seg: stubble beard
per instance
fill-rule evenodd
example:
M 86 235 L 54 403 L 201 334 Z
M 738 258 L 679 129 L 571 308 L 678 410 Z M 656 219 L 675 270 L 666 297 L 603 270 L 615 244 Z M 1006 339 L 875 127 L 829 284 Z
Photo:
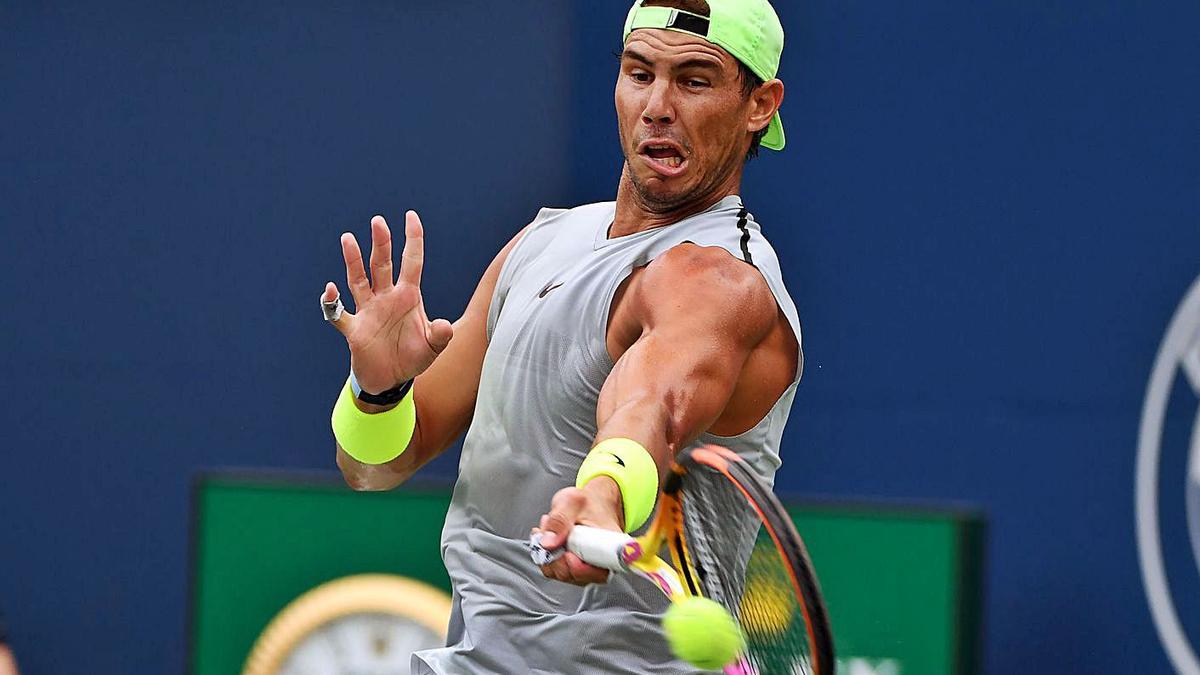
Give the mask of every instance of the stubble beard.
M 658 215 L 663 215 L 686 209 L 695 203 L 706 200 L 711 192 L 715 191 L 725 176 L 724 172 L 713 176 L 708 180 L 704 180 L 683 191 L 654 190 L 648 183 L 640 179 L 632 168 L 632 162 L 640 159 L 635 152 L 632 157 L 627 153 L 624 172 L 639 204 L 648 212 Z
M 653 189 L 639 178 L 631 167 L 631 160 L 627 158 L 625 168 L 625 173 L 634 191 L 638 202 L 649 212 L 657 214 L 669 213 L 684 205 L 690 200 L 692 191 L 677 193 Z

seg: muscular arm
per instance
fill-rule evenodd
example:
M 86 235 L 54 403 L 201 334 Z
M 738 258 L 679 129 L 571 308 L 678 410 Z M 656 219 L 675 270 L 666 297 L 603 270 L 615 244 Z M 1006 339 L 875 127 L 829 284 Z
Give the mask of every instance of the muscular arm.
M 642 444 L 653 455 L 662 479 L 676 453 L 709 429 L 745 431 L 764 416 L 793 379 L 798 359 L 798 348 L 768 286 L 758 271 L 720 249 L 679 245 L 631 277 L 614 302 L 607 336 L 609 349 L 616 362 L 601 391 L 597 407 L 597 442 L 610 438 L 630 438 Z M 611 529 L 622 529 L 623 510 L 619 486 L 610 478 L 598 476 L 581 489 L 569 487 L 556 493 L 549 512 L 539 523 L 545 545 L 553 548 L 562 544 L 576 522 Z M 542 568 L 547 577 L 578 584 L 604 581 L 608 572 L 587 565 L 570 553 Z M 749 405 L 731 405 L 734 392 Z
M 348 485 L 357 490 L 389 490 L 409 479 L 418 469 L 444 451 L 468 426 L 474 409 L 487 345 L 486 324 L 491 302 L 502 267 L 512 249 L 524 233 L 524 228 L 496 256 L 484 273 L 463 314 L 454 324 L 454 336 L 447 347 L 413 383 L 417 417 L 413 436 L 406 450 L 392 461 L 382 465 L 369 465 L 358 462 L 337 445 L 337 463 Z M 389 409 L 368 404 L 355 400 L 356 405 L 365 412 L 374 413 Z
M 751 353 L 763 346 L 780 317 L 773 296 L 759 272 L 720 249 L 687 244 L 672 249 L 633 279 L 613 314 L 610 330 L 610 351 L 615 352 L 616 364 L 601 392 L 597 408 L 598 438 L 627 437 L 644 444 L 664 473 L 673 456 L 721 419 Z M 777 398 L 781 390 L 768 397 Z

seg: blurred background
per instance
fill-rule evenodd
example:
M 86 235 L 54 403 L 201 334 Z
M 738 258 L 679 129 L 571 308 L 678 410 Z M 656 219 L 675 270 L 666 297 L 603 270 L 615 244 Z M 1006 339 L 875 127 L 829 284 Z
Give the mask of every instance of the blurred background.
M 620 166 L 612 95 L 625 1 L 397 1 L 345 3 L 0 3 L 0 286 L 4 294 L 0 471 L 0 610 L 23 673 L 174 673 L 188 664 L 192 486 L 198 472 L 219 467 L 332 471 L 329 409 L 348 369 L 344 341 L 322 322 L 316 299 L 326 280 L 342 280 L 338 233 L 367 234 L 369 217 L 418 209 L 427 227 L 425 297 L 431 316 L 457 317 L 488 260 L 541 207 L 612 199 Z M 780 254 L 805 330 L 806 371 L 787 434 L 778 490 L 801 498 L 950 506 L 984 514 L 987 532 L 981 589 L 981 673 L 1176 673 L 1159 636 L 1143 585 L 1135 523 L 1135 469 L 1143 404 L 1160 343 L 1200 270 L 1200 7 L 1194 0 L 1011 2 L 777 0 L 788 38 L 782 69 L 789 148 L 751 162 L 742 195 Z M 1185 377 L 1169 379 L 1155 483 L 1163 564 L 1185 644 L 1200 645 L 1200 577 L 1188 534 L 1186 466 L 1199 400 Z M 428 467 L 427 480 L 452 481 L 458 456 L 452 452 Z M 864 542 L 859 555 L 883 568 L 896 553 Z

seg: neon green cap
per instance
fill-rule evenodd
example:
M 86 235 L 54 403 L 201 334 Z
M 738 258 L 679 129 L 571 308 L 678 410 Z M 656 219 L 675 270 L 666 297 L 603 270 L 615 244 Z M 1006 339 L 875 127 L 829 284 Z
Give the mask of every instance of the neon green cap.
M 778 17 L 768 0 L 707 0 L 711 15 L 707 17 L 668 7 L 642 7 L 643 0 L 636 0 L 627 17 L 622 40 L 626 40 L 634 29 L 649 28 L 672 30 L 699 36 L 726 50 L 764 81 L 774 79 L 777 75 L 784 43 L 784 32 Z M 777 112 L 770 123 L 761 145 L 774 150 L 783 150 L 786 140 L 780 116 Z

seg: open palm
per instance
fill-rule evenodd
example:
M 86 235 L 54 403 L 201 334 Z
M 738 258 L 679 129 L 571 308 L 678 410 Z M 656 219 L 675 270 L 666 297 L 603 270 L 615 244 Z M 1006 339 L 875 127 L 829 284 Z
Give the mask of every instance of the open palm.
M 363 391 L 378 393 L 391 389 L 423 372 L 445 348 L 453 336 L 453 326 L 445 319 L 429 320 L 424 308 L 420 286 L 423 263 L 423 226 L 415 211 L 407 211 L 405 223 L 405 238 L 398 279 L 393 274 L 391 231 L 382 215 L 372 218 L 371 276 L 368 280 L 361 251 L 353 235 L 345 232 L 340 238 L 347 274 L 347 283 L 355 304 L 355 313 L 344 312 L 333 324 L 346 339 L 351 353 L 351 367 Z M 322 302 L 334 302 L 340 295 L 334 282 L 328 282 L 321 297 Z

